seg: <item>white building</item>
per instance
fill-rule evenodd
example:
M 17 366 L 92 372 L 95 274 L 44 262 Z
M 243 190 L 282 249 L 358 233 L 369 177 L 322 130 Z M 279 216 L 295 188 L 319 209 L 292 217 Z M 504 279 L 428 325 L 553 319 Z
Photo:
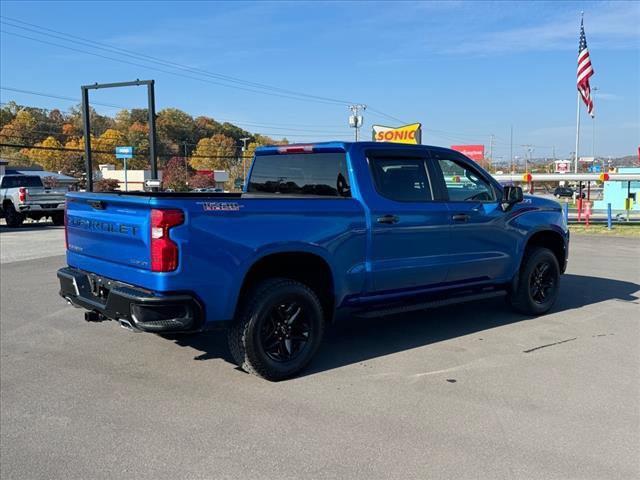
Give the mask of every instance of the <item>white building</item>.
M 116 170 L 114 165 L 108 164 L 102 165 L 101 163 L 100 168 L 99 177 L 103 179 L 116 179 L 119 183 L 119 191 L 144 191 L 145 181 L 152 179 L 151 170 L 126 170 L 126 186 L 125 183 L 125 170 Z M 162 181 L 162 171 L 158 170 L 158 179 Z

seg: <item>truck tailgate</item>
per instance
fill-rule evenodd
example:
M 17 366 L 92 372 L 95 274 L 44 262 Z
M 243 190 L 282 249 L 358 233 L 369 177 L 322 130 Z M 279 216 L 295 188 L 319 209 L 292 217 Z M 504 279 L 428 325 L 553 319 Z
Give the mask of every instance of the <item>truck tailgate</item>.
M 69 193 L 67 197 L 66 220 L 68 250 L 77 254 L 110 262 L 150 270 L 150 215 L 149 198 L 109 194 L 87 193 Z
M 25 203 L 33 203 L 37 204 L 52 203 L 64 203 L 65 191 L 55 190 L 46 190 L 43 188 L 32 187 L 28 187 L 26 194 L 26 199 Z

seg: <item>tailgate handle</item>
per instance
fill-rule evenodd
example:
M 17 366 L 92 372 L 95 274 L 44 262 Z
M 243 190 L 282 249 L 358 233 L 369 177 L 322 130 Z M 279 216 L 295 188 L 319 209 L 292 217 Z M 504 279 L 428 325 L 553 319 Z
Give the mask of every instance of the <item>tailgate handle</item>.
M 91 201 L 86 202 L 94 208 L 94 209 L 103 210 L 106 208 L 106 204 L 104 201 L 98 200 L 89 200 Z

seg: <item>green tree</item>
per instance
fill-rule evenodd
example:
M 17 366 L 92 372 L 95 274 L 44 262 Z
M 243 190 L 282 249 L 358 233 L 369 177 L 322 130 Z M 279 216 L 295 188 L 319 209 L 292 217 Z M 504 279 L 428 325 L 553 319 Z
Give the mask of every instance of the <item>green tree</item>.
M 129 168 L 134 169 L 149 169 L 149 129 L 147 123 L 133 122 L 126 133 L 126 144 L 134 147 L 134 158 L 128 161 Z
M 209 138 L 204 138 L 199 141 L 190 161 L 191 166 L 197 170 L 228 170 L 237 160 L 237 150 L 236 145 L 233 139 L 222 134 L 216 134 Z
M 160 111 L 157 118 L 156 123 L 159 141 L 163 144 L 167 152 L 174 154 L 180 154 L 181 143 L 194 143 L 196 126 L 192 117 L 186 113 L 178 109 L 172 108 L 168 108 Z

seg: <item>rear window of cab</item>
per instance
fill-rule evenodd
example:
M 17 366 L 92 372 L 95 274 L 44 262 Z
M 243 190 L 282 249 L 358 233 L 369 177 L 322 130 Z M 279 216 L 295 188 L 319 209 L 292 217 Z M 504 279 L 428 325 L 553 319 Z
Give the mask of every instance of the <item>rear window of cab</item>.
M 351 197 L 346 161 L 346 155 L 343 151 L 338 153 L 312 153 L 264 155 L 259 155 L 255 157 L 247 189 L 247 193 L 254 193 L 340 197 Z

